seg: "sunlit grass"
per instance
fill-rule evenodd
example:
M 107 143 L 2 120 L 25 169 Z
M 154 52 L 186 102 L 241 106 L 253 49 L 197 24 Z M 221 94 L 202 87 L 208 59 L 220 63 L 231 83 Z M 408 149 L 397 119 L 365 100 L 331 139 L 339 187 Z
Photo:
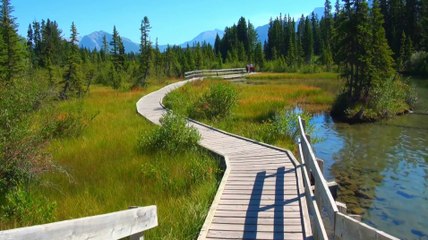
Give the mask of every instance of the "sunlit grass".
M 42 186 L 36 184 L 31 187 L 33 191 L 45 196 L 51 201 L 57 201 L 56 220 L 61 220 L 93 215 L 126 209 L 131 206 L 157 205 L 158 209 L 159 226 L 152 230 L 148 231 L 146 236 L 150 239 L 192 239 L 198 234 L 217 188 L 219 173 L 218 161 L 213 159 L 210 154 L 203 151 L 179 154 L 173 156 L 163 153 L 161 149 L 155 153 L 137 149 L 137 144 L 139 136 L 148 132 L 155 126 L 136 113 L 135 103 L 142 96 L 160 87 L 160 85 L 155 85 L 145 89 L 141 89 L 128 92 L 115 91 L 105 87 L 93 87 L 88 97 L 81 101 L 76 100 L 61 103 L 60 110 L 65 112 L 74 111 L 81 106 L 85 112 L 97 115 L 78 138 L 64 138 L 53 140 L 48 148 L 53 160 L 63 171 L 47 173 L 43 177 Z M 198 180 L 194 176 L 202 176 Z
M 238 105 L 233 109 L 231 116 L 225 119 L 210 121 L 206 119 L 198 119 L 206 123 L 210 124 L 227 131 L 251 138 L 263 141 L 268 130 L 266 123 L 270 122 L 275 114 L 285 110 L 299 107 L 311 113 L 315 113 L 329 110 L 334 100 L 336 95 L 341 89 L 342 84 L 336 73 L 315 73 L 317 74 L 283 73 L 279 74 L 273 73 L 262 73 L 248 76 L 243 82 L 229 83 L 234 85 L 239 95 Z M 207 91 L 210 85 L 222 80 L 210 80 L 197 81 L 190 83 L 181 88 L 176 90 L 168 95 L 164 101 L 164 103 L 175 111 L 183 114 L 188 115 L 192 109 L 193 105 L 202 94 Z M 295 148 L 294 142 L 290 139 L 285 138 L 281 138 L 271 143 L 291 149 Z

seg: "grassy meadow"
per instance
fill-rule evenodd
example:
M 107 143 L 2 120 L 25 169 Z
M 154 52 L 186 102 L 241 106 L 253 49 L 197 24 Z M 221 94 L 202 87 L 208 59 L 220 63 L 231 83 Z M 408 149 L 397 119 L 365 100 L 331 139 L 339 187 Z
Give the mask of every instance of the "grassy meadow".
M 164 153 L 162 149 L 150 152 L 137 147 L 139 137 L 151 131 L 155 126 L 136 113 L 135 103 L 142 96 L 162 86 L 155 85 L 145 89 L 123 92 L 100 86 L 92 87 L 89 95 L 82 100 L 73 100 L 60 103 L 58 118 L 64 118 L 65 115 L 78 112 L 89 117 L 85 122 L 86 128 L 76 137 L 59 137 L 51 140 L 47 148 L 58 170 L 45 173 L 40 181 L 31 186 L 31 191 L 34 196 L 43 196 L 50 202 L 56 202 L 54 213 L 55 221 L 99 214 L 126 209 L 131 206 L 157 205 L 158 211 L 159 226 L 147 232 L 148 239 L 191 239 L 197 236 L 216 191 L 221 172 L 218 160 L 203 150 L 173 155 Z M 10 227 L 17 227 L 12 223 L 5 223 Z
M 265 142 L 292 149 L 296 148 L 291 138 L 284 137 L 272 138 L 271 128 L 270 125 L 275 115 L 284 111 L 299 107 L 310 113 L 314 113 L 329 110 L 334 100 L 336 95 L 341 89 L 342 84 L 336 73 L 321 73 L 311 74 L 289 73 L 261 73 L 248 76 L 244 81 L 235 83 L 214 79 L 209 79 L 202 81 L 196 81 L 188 84 L 181 88 L 176 90 L 168 95 L 164 100 L 165 105 L 184 115 L 190 115 L 195 103 L 213 85 L 221 82 L 232 86 L 238 91 L 238 101 L 230 116 L 223 119 L 197 119 L 199 120 L 227 131 Z

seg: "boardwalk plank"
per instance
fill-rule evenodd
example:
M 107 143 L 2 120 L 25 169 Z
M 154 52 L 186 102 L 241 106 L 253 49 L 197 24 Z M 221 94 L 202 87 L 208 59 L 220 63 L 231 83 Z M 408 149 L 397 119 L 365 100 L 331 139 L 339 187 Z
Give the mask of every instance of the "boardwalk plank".
M 200 145 L 219 154 L 227 157 L 227 171 L 215 202 L 201 232 L 200 239 L 303 239 L 305 235 L 303 228 L 302 216 L 307 212 L 301 209 L 301 195 L 297 185 L 295 164 L 290 158 L 289 153 L 278 149 L 266 146 L 250 140 L 231 135 L 196 122 L 191 121 L 188 125 L 197 129 L 201 135 Z M 186 81 L 174 83 L 141 98 L 137 103 L 137 111 L 155 124 L 159 124 L 159 120 L 166 112 L 159 103 L 167 93 L 185 84 Z

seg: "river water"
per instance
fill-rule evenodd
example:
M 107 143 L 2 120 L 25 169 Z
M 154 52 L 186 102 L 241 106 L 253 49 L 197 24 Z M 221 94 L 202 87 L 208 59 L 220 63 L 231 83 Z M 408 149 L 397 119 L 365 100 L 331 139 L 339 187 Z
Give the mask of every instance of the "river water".
M 314 145 L 315 154 L 324 161 L 324 173 L 327 179 L 337 181 L 340 186 L 338 200 L 346 203 L 351 212 L 362 215 L 363 221 L 386 232 L 403 239 L 423 239 L 428 240 L 428 80 L 413 80 L 412 83 L 416 88 L 419 100 L 414 113 L 396 117 L 392 119 L 376 123 L 351 125 L 342 123 L 335 123 L 328 114 L 316 114 L 312 120 L 315 127 L 315 135 L 322 140 Z

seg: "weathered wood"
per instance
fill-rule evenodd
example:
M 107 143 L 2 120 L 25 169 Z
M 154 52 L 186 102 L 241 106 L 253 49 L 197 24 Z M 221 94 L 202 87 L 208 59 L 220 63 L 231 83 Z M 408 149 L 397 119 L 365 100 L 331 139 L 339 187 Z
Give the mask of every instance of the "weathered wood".
M 141 233 L 157 226 L 158 224 L 156 206 L 151 206 L 147 207 L 141 207 L 112 213 L 77 219 L 58 222 L 47 224 L 9 230 L 0 232 L 0 239 L 4 240 L 23 239 L 41 240 L 68 239 L 118 239 L 130 236 L 142 236 Z
M 187 72 L 185 72 L 185 79 L 199 78 L 210 77 L 222 77 L 225 79 L 231 79 L 244 76 L 246 72 L 245 68 L 237 68 L 235 69 L 228 69 L 208 70 L 198 70 Z
M 305 166 L 305 160 L 303 156 L 302 146 L 299 143 L 299 149 L 300 157 L 302 162 L 301 169 L 304 183 L 306 200 L 309 210 L 311 218 L 311 223 L 312 231 L 314 239 L 325 240 L 323 239 L 328 239 L 328 236 L 324 226 L 324 224 L 315 199 L 311 186 L 311 184 L 308 172 Z
M 265 144 L 216 129 L 204 124 L 189 119 L 189 126 L 195 127 L 201 135 L 200 145 L 228 159 L 226 163 L 226 172 L 199 236 L 199 239 L 207 239 L 214 236 L 210 235 L 215 228 L 234 228 L 226 233 L 235 232 L 248 239 L 255 235 L 272 239 L 300 239 L 304 236 L 312 236 L 310 227 L 303 227 L 302 217 L 308 217 L 307 209 L 302 209 L 305 204 L 301 203 L 301 198 L 297 185 L 295 165 L 296 167 L 297 161 L 293 161 L 289 151 Z M 164 95 L 173 89 L 183 85 L 186 81 L 174 83 L 139 100 L 137 104 L 137 110 L 144 116 L 148 114 L 148 119 L 158 124 L 160 120 L 156 119 L 161 113 L 152 102 L 160 103 Z M 149 106 L 157 109 L 155 114 L 150 114 L 150 107 L 140 107 L 146 102 L 150 102 Z M 185 75 L 192 77 L 200 73 L 194 72 Z M 227 234 L 216 237 L 223 239 L 229 238 Z M 222 71 L 221 74 L 228 74 L 231 72 Z M 268 232 L 276 233 L 270 236 Z M 203 71 L 204 75 L 210 71 Z M 190 81 L 197 80 L 193 77 Z M 258 224 L 260 220 L 260 229 Z M 251 232 L 257 229 L 255 233 Z
M 378 239 L 387 240 L 385 239 L 392 240 L 397 240 L 399 239 L 386 233 L 378 230 L 348 216 L 342 213 L 338 212 L 336 216 L 335 233 L 335 239 L 341 240 L 350 239 L 360 240 L 371 239 L 375 240 Z
M 314 179 L 315 183 L 315 193 L 314 193 L 318 208 L 323 220 L 325 229 L 326 229 L 328 235 L 332 236 L 334 233 L 335 213 L 339 211 L 338 210 L 333 197 L 329 190 L 327 183 L 322 174 L 319 166 L 317 162 L 311 146 L 306 136 L 304 129 L 304 122 L 299 116 L 299 126 L 301 135 L 300 143 L 302 155 L 301 156 L 304 161 L 307 171 L 311 173 Z

